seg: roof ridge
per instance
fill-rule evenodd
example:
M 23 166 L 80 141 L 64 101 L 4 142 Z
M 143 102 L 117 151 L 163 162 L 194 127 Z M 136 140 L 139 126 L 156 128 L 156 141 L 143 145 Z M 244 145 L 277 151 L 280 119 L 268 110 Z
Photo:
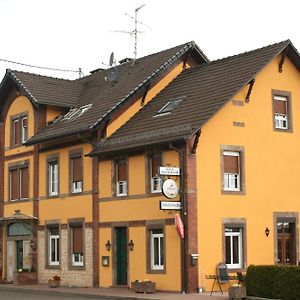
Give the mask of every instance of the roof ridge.
M 16 72 L 24 74 L 28 74 L 40 77 L 48 78 L 49 80 L 49 78 L 57 80 L 65 81 L 70 82 L 72 82 L 78 79 L 68 79 L 62 78 L 51 76 L 44 75 L 35 73 L 27 72 L 26 71 L 14 70 L 8 68 L 7 71 L 12 73 Z
M 247 55 L 257 51 L 260 51 L 270 47 L 270 48 L 281 44 L 285 45 L 285 47 L 289 44 L 291 44 L 291 41 L 288 39 L 286 40 L 272 44 L 267 45 L 262 47 L 250 50 L 236 54 L 221 58 L 217 59 L 207 63 L 205 63 L 201 66 L 205 65 L 220 62 L 233 58 L 238 57 L 245 55 Z

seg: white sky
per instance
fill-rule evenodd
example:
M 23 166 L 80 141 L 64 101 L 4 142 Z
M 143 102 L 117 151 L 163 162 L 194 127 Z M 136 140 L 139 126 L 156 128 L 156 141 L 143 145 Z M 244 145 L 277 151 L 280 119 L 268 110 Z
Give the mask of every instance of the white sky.
M 1 31 L 0 58 L 30 64 L 57 68 L 78 70 L 79 66 L 87 76 L 90 71 L 104 66 L 102 62 L 108 63 L 110 54 L 113 50 L 117 60 L 127 57 L 133 57 L 133 36 L 112 32 L 116 30 L 132 31 L 134 27 L 134 23 L 125 13 L 133 15 L 136 7 L 146 4 L 139 12 L 138 19 L 152 28 L 142 26 L 138 29 L 146 32 L 139 36 L 138 49 L 138 57 L 160 51 L 189 41 L 194 40 L 211 60 L 228 56 L 284 40 L 289 38 L 300 51 L 299 8 L 298 0 L 173 0 L 112 0 L 108 1 L 96 0 L 0 0 L 0 25 Z M 71 79 L 77 78 L 78 74 L 70 73 L 52 72 L 18 66 L 0 61 L 0 82 L 4 76 L 6 68 L 22 70 L 30 72 Z

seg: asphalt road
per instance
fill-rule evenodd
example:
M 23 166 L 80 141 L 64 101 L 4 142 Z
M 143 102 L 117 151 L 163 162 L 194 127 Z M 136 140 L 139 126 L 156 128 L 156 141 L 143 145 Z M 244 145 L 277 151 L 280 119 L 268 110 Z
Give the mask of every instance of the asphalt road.
M 103 298 L 99 296 L 95 297 L 87 297 L 83 295 L 62 295 L 55 293 L 56 294 L 44 293 L 39 293 L 27 291 L 26 292 L 22 291 L 12 291 L 0 290 L 0 300 L 72 300 L 70 299 L 77 300 L 89 300 L 94 299 L 103 300 L 116 299 L 114 298 L 109 298 L 107 297 Z

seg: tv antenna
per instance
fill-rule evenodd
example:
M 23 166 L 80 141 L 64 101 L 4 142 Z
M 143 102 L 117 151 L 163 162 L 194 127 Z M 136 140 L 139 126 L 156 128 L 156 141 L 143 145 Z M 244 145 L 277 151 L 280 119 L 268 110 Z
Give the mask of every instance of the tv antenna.
M 125 13 L 125 15 L 131 18 L 134 22 L 134 29 L 131 31 L 115 30 L 115 32 L 123 33 L 133 35 L 134 37 L 134 57 L 133 64 L 134 64 L 137 58 L 137 50 L 138 34 L 140 33 L 144 33 L 143 31 L 139 31 L 138 28 L 138 24 L 142 25 L 150 29 L 150 27 L 142 22 L 138 21 L 138 14 L 139 10 L 145 6 L 147 4 L 144 4 L 134 9 L 134 17 L 130 15 L 127 13 Z

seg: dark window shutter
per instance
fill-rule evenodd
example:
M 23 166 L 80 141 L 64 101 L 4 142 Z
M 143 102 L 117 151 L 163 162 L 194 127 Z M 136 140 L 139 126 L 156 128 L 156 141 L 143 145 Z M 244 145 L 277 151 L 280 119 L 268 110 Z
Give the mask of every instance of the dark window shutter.
M 27 168 L 22 168 L 20 169 L 21 183 L 21 198 L 29 198 L 29 179 L 28 168 L 26 167 Z
M 75 157 L 77 158 L 72 158 L 72 173 L 73 171 L 72 178 L 73 182 L 80 181 L 82 181 L 82 170 L 81 157 Z
M 287 101 L 274 100 L 274 112 L 280 114 L 287 114 Z
M 151 168 L 152 166 L 152 177 L 160 175 L 159 174 L 159 167 L 161 166 L 162 162 L 161 154 L 154 154 L 152 157 L 151 161 L 152 165 Z
M 19 142 L 19 122 L 18 120 L 14 120 L 13 123 L 13 141 L 14 145 L 17 145 Z
M 236 156 L 224 155 L 224 173 L 232 173 L 239 174 L 239 156 Z
M 72 228 L 73 234 L 73 253 L 83 253 L 83 228 L 81 227 L 74 227 Z
M 125 160 L 119 160 L 117 163 L 117 180 L 120 181 L 127 181 L 127 177 L 126 162 Z
M 18 175 L 18 171 L 17 169 L 15 170 L 11 170 L 10 173 L 10 181 L 11 187 L 10 185 L 11 196 L 11 200 L 14 200 L 19 198 L 19 184 Z

